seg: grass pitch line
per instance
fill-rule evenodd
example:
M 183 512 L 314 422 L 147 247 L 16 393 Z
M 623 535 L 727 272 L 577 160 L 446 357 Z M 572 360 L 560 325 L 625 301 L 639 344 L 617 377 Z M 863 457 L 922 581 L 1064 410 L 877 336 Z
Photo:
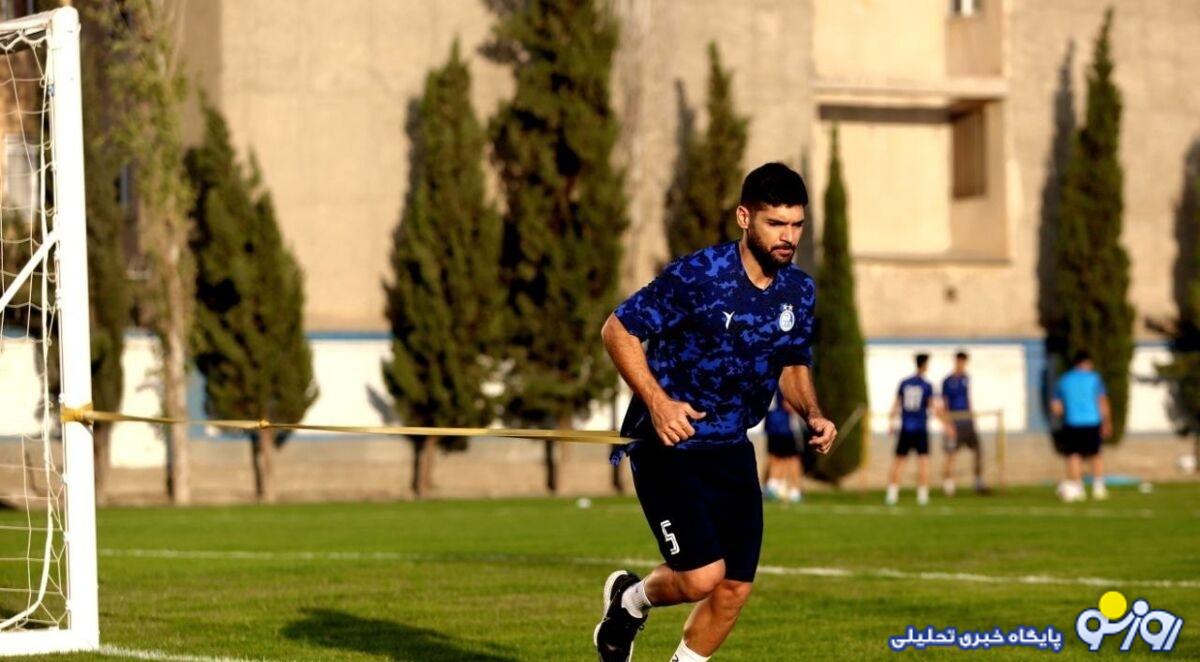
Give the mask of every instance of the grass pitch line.
M 99 556 L 111 557 L 205 560 L 310 561 L 383 561 L 421 563 L 443 563 L 466 562 L 509 564 L 563 563 L 578 565 L 625 566 L 646 568 L 658 566 L 660 561 L 638 558 L 567 557 L 500 554 L 449 555 L 389 552 L 336 552 L 213 550 L 132 549 L 100 549 Z M 870 569 L 854 569 L 827 567 L 760 565 L 758 574 L 782 576 L 807 576 L 841 578 L 911 579 L 927 581 L 943 581 L 1000 585 L 1065 585 L 1098 587 L 1133 586 L 1174 589 L 1200 589 L 1200 580 L 1142 579 L 1117 579 L 1097 577 L 1059 577 L 1044 575 L 1011 576 L 927 571 L 906 571 L 886 568 Z
M 925 514 L 941 516 L 1006 516 L 1043 518 L 1056 517 L 1081 517 L 1105 519 L 1109 518 L 1122 519 L 1149 519 L 1157 516 L 1152 509 L 1131 509 L 1127 510 L 1092 508 L 1079 508 L 1046 506 L 991 506 L 975 508 L 958 508 L 951 506 L 931 506 L 915 507 L 876 505 L 822 505 L 813 507 L 811 513 L 829 512 L 834 514 L 871 515 L 894 515 Z
M 115 646 L 105 645 L 99 648 L 97 652 L 101 655 L 127 659 L 146 660 L 156 662 L 253 662 L 246 658 L 213 657 L 196 655 L 168 653 L 163 651 L 136 649 Z

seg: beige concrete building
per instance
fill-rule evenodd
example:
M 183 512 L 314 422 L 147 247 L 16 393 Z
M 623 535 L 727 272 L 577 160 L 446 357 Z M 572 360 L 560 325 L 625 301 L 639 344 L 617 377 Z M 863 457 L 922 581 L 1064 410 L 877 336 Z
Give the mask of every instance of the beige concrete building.
M 1083 113 L 1086 91 L 1083 78 L 1105 6 L 1093 0 L 796 0 L 613 0 L 623 31 L 612 91 L 625 128 L 617 159 L 627 168 L 632 220 L 622 286 L 631 290 L 649 279 L 667 256 L 662 227 L 664 197 L 678 153 L 680 108 L 702 109 L 708 41 L 716 41 L 733 72 L 737 104 L 751 119 L 749 148 L 741 170 L 773 158 L 808 165 L 818 234 L 831 124 L 838 123 L 847 178 L 861 313 L 869 337 L 1036 337 L 1040 234 L 1058 132 Z M 284 228 L 307 273 L 309 326 L 312 330 L 374 332 L 385 329 L 381 287 L 392 230 L 400 215 L 408 167 L 404 125 L 408 102 L 420 94 L 426 70 L 443 62 L 456 37 L 472 62 L 474 108 L 484 118 L 512 91 L 510 75 L 478 54 L 493 20 L 479 0 L 307 0 L 188 0 L 182 50 L 196 82 L 226 114 L 238 145 L 259 155 Z M 1121 154 L 1126 174 L 1125 244 L 1133 260 L 1133 298 L 1140 316 L 1170 315 L 1175 213 L 1182 189 L 1185 156 L 1200 136 L 1200 2 L 1193 0 L 1117 0 L 1114 39 L 1117 80 L 1125 99 Z

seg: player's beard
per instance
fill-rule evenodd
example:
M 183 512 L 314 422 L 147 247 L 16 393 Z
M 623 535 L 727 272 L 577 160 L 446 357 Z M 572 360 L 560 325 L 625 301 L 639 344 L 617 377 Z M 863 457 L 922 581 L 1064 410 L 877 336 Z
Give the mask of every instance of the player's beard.
M 791 263 L 795 254 L 795 245 L 784 242 L 779 242 L 773 245 L 768 245 L 762 237 L 755 231 L 753 221 L 747 229 L 747 243 L 750 250 L 765 272 L 775 272 Z M 790 250 L 784 251 L 785 248 Z

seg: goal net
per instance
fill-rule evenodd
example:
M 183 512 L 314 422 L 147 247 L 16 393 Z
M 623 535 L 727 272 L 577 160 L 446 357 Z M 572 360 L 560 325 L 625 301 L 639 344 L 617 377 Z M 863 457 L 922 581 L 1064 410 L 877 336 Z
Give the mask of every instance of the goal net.
M 95 648 L 98 644 L 98 622 L 91 430 L 80 423 L 60 423 L 63 408 L 84 408 L 91 399 L 79 66 L 79 22 L 75 9 L 65 8 L 0 23 L 0 133 L 4 150 L 0 160 L 0 654 L 26 654 Z

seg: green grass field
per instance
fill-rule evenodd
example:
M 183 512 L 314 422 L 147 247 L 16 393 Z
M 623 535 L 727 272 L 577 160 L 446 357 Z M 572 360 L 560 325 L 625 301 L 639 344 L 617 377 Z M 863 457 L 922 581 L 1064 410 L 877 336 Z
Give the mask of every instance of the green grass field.
M 611 569 L 622 565 L 644 572 L 656 558 L 656 549 L 638 507 L 632 499 L 601 499 L 583 510 L 571 499 L 550 499 L 103 510 L 99 515 L 102 638 L 108 647 L 179 655 L 252 659 L 594 660 L 590 637 L 599 613 L 602 581 Z M 1075 616 L 1112 588 L 1185 618 L 1172 658 L 1200 658 L 1200 484 L 1161 485 L 1152 495 L 1118 487 L 1108 502 L 1066 506 L 1054 501 L 1048 488 L 1024 489 L 1002 496 L 941 498 L 918 510 L 909 490 L 901 507 L 886 509 L 879 494 L 813 494 L 800 506 L 768 505 L 763 566 L 750 602 L 719 660 L 863 659 L 890 657 L 886 641 L 910 625 L 982 629 L 1054 625 L 1066 634 L 1066 647 L 1057 658 L 1091 659 L 1074 632 Z M 677 642 L 686 607 L 656 609 L 638 641 L 635 660 L 667 660 Z M 1042 659 L 1055 654 L 1021 647 L 988 651 L 928 650 L 901 653 L 918 657 L 979 656 L 1001 659 Z M 1120 636 L 1109 636 L 1102 654 L 1115 657 Z M 114 659 L 120 650 L 77 656 L 70 659 Z M 1140 642 L 1125 659 L 1151 656 Z M 1111 578 L 1097 586 L 1082 578 Z

